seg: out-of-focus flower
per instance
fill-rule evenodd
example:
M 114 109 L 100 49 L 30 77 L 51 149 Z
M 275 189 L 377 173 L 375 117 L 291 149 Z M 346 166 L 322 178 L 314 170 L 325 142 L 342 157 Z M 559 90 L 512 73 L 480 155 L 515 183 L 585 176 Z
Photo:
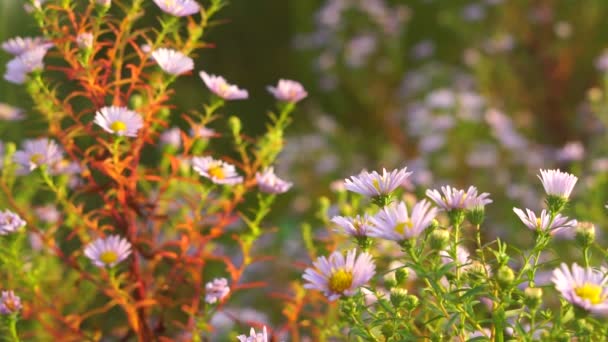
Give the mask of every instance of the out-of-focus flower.
M 415 45 L 412 49 L 412 55 L 415 59 L 420 60 L 427 58 L 433 55 L 435 51 L 435 45 L 433 41 L 429 40 L 423 40 Z
M 0 120 L 12 121 L 16 121 L 24 119 L 24 112 L 21 108 L 14 107 L 5 103 L 0 102 Z
M 364 171 L 357 176 L 353 176 L 349 178 L 345 179 L 345 188 L 350 191 L 358 193 L 369 197 L 373 197 L 383 195 L 388 195 L 398 187 L 405 182 L 406 178 L 410 176 L 412 172 L 407 172 L 407 167 L 400 169 L 395 169 L 389 173 L 384 168 L 382 174 L 375 171 L 371 173 Z
M 173 127 L 163 132 L 160 136 L 160 141 L 162 145 L 166 145 L 171 146 L 175 148 L 179 148 L 181 145 L 181 130 L 177 127 Z
M 370 34 L 365 34 L 357 36 L 348 42 L 345 53 L 346 55 L 346 62 L 350 67 L 357 68 L 362 66 L 366 64 L 371 54 L 375 51 L 377 44 L 377 40 L 375 36 Z
M 585 154 L 585 150 L 583 144 L 579 141 L 573 141 L 565 144 L 562 148 L 557 151 L 556 156 L 557 160 L 564 162 L 578 161 L 583 159 Z
M 113 267 L 127 258 L 128 258 L 131 253 L 132 245 L 125 239 L 117 235 L 112 235 L 105 238 L 100 238 L 86 246 L 84 253 L 93 263 L 96 266 L 101 268 L 106 267 Z
M 411 217 L 408 212 L 405 202 L 393 203 L 388 206 L 383 208 L 378 214 L 370 219 L 372 225 L 369 229 L 369 236 L 377 237 L 395 241 L 402 241 L 418 237 L 431 223 L 437 213 L 437 208 L 431 208 L 431 204 L 426 200 L 422 200 L 413 206 Z
M 206 85 L 213 93 L 222 98 L 226 100 L 235 100 L 246 99 L 248 98 L 248 94 L 247 90 L 240 89 L 235 85 L 228 84 L 226 80 L 220 76 L 210 75 L 203 71 L 200 71 L 199 75 Z
M 113 0 L 97 0 L 97 3 L 102 6 L 110 6 L 112 1 Z
M 274 170 L 271 166 L 260 173 L 256 173 L 256 178 L 258 186 L 261 191 L 266 193 L 277 194 L 285 193 L 291 188 L 292 184 L 291 182 L 288 182 L 281 179 L 274 174 Z
M 542 183 L 545 190 L 546 194 L 551 196 L 555 196 L 567 199 L 570 195 L 578 179 L 577 177 L 571 174 L 563 172 L 559 170 L 544 170 L 540 170 L 541 175 L 538 176 Z
M 438 206 L 447 211 L 458 209 L 468 209 L 473 206 L 484 206 L 487 204 L 492 203 L 492 199 L 486 198 L 490 195 L 487 193 L 478 194 L 477 189 L 471 185 L 466 192 L 464 190 L 453 188 L 450 186 L 443 186 L 441 189 L 442 194 L 437 190 L 427 190 L 426 195 L 434 201 Z
M 551 221 L 551 215 L 546 210 L 542 210 L 540 217 L 537 217 L 533 211 L 527 209 L 525 214 L 522 209 L 517 208 L 512 209 L 521 220 L 529 229 L 537 231 L 550 231 L 551 235 L 555 234 L 566 233 L 562 230 L 573 230 L 577 225 L 577 220 L 569 220 L 569 218 L 558 214 Z
M 562 39 L 566 39 L 572 36 L 572 25 L 568 22 L 564 21 L 560 21 L 555 24 L 554 29 L 556 36 Z
M 487 15 L 483 6 L 477 3 L 473 3 L 463 8 L 462 12 L 462 16 L 465 21 L 469 21 L 470 22 L 482 20 Z
M 90 32 L 82 32 L 77 35 L 76 39 L 76 43 L 80 49 L 88 49 L 92 48 L 94 40 L 94 35 Z
M 435 90 L 428 94 L 425 100 L 426 103 L 429 107 L 439 109 L 448 109 L 454 107 L 456 102 L 456 97 L 453 91 L 449 89 L 444 88 L 440 88 Z
M 277 99 L 281 101 L 290 102 L 295 103 L 305 98 L 308 94 L 301 84 L 298 82 L 290 80 L 280 79 L 276 87 L 268 86 L 267 89 Z
M 26 225 L 26 222 L 17 214 L 7 209 L 3 211 L 0 211 L 0 235 L 7 235 L 16 231 L 20 228 Z
M 375 265 L 370 254 L 364 252 L 358 255 L 356 249 L 347 252 L 346 259 L 341 252 L 335 251 L 329 257 L 329 259 L 324 256 L 319 257 L 313 264 L 315 268 L 306 268 L 303 278 L 308 282 L 303 286 L 308 289 L 313 289 L 321 291 L 327 296 L 330 301 L 334 301 L 342 296 L 351 296 L 355 294 L 358 288 L 367 283 L 375 275 Z
M 21 300 L 20 297 L 16 296 L 13 291 L 2 291 L 0 299 L 0 314 L 4 315 L 8 315 L 19 312 L 22 308 Z
M 191 129 L 190 130 L 190 136 L 198 138 L 207 139 L 219 136 L 219 134 L 214 130 L 206 127 L 206 126 L 196 124 L 198 125 L 193 125 Z
M 23 8 L 27 13 L 31 13 L 36 10 L 40 10 L 41 9 L 43 4 L 47 2 L 49 0 L 33 0 L 32 3 L 33 4 L 28 3 L 24 4 Z
M 208 178 L 213 182 L 217 184 L 232 185 L 240 183 L 244 180 L 242 177 L 237 174 L 235 166 L 220 160 L 216 160 L 211 157 L 193 157 L 192 162 L 194 170 L 204 177 Z
M 355 217 L 351 217 L 335 216 L 330 220 L 342 229 L 336 229 L 337 232 L 343 233 L 349 236 L 358 237 L 362 237 L 369 236 L 370 229 L 371 225 L 370 218 L 367 214 L 362 217 L 358 215 Z
M 239 342 L 268 342 L 268 338 L 266 326 L 264 326 L 262 332 L 256 334 L 256 330 L 252 327 L 250 331 L 250 336 L 242 335 L 237 336 Z
M 51 204 L 40 206 L 35 208 L 34 211 L 39 220 L 48 223 L 56 223 L 61 218 L 61 214 L 57 208 L 57 207 Z
M 21 166 L 20 173 L 28 173 L 41 166 L 45 165 L 50 168 L 54 167 L 59 162 L 62 160 L 62 151 L 58 145 L 54 141 L 44 138 L 41 138 L 33 140 L 27 140 L 23 142 L 23 149 L 15 152 L 13 156 L 13 161 Z
M 552 280 L 557 290 L 561 293 L 562 297 L 572 304 L 577 306 L 591 313 L 604 315 L 608 313 L 608 290 L 606 286 L 608 279 L 603 272 L 590 268 L 583 268 L 574 262 L 571 269 L 563 262 L 559 268 L 554 270 Z
M 153 0 L 163 12 L 180 17 L 192 15 L 199 12 L 200 8 L 199 4 L 194 0 Z
M 43 59 L 47 51 L 46 48 L 38 46 L 27 51 L 14 58 L 7 63 L 4 79 L 12 83 L 19 84 L 24 83 L 28 74 L 37 70 L 41 70 L 44 68 Z
M 8 53 L 13 55 L 18 56 L 26 52 L 34 49 L 38 47 L 41 47 L 45 49 L 48 49 L 54 45 L 47 41 L 42 37 L 16 37 L 8 40 L 2 43 L 2 49 Z
M 101 108 L 96 114 L 95 117 L 94 122 L 108 132 L 119 136 L 136 137 L 138 132 L 143 126 L 143 119 L 139 113 L 132 111 L 125 107 L 110 106 Z
M 457 258 L 456 262 L 457 266 L 463 269 L 469 266 L 471 262 L 470 257 L 470 253 L 463 247 L 459 245 L 456 250 L 456 258 Z M 441 261 L 444 265 L 454 261 L 450 254 L 449 250 L 443 250 L 439 252 L 440 258 L 441 256 Z
M 228 285 L 228 282 L 226 278 L 216 278 L 209 282 L 205 286 L 205 301 L 210 304 L 217 303 L 215 302 L 221 301 L 230 294 L 230 289 Z
M 608 50 L 605 50 L 600 56 L 595 59 L 595 66 L 598 71 L 604 72 L 608 71 Z
M 194 69 L 194 64 L 193 60 L 189 57 L 178 51 L 164 48 L 153 50 L 152 57 L 157 63 L 163 71 L 173 75 L 180 75 L 188 72 Z

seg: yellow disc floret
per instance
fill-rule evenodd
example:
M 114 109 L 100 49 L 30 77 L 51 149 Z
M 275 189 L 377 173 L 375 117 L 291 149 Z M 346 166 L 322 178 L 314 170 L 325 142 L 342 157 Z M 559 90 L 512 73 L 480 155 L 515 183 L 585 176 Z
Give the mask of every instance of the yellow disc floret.
M 226 176 L 224 171 L 221 165 L 215 165 L 211 167 L 210 167 L 207 172 L 212 178 L 218 179 L 220 180 L 225 179 Z
M 351 272 L 343 269 L 339 269 L 331 274 L 328 282 L 328 286 L 331 291 L 337 293 L 343 293 L 347 289 L 351 287 L 352 285 L 353 276 Z
M 603 301 L 602 292 L 602 287 L 596 284 L 586 283 L 581 286 L 576 288 L 575 287 L 575 292 L 579 297 L 588 301 L 593 304 L 598 304 Z
M 101 260 L 104 264 L 109 265 L 117 261 L 118 259 L 118 255 L 116 252 L 112 251 L 108 251 L 101 253 L 101 255 L 99 256 L 100 262 Z
M 111 130 L 115 132 L 124 132 L 127 128 L 127 126 L 125 122 L 121 121 L 114 121 L 110 126 Z

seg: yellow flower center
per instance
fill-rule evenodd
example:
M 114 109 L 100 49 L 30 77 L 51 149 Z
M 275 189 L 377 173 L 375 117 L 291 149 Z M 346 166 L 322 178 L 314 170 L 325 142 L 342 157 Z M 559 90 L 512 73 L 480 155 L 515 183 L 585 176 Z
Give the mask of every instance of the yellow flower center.
M 399 234 L 404 234 L 406 228 L 411 229 L 413 228 L 413 222 L 410 220 L 407 221 L 398 223 L 399 224 L 395 225 L 394 230 L 396 232 Z
M 215 165 L 217 166 L 213 166 L 208 169 L 207 173 L 212 177 L 220 180 L 225 179 L 226 176 L 224 171 L 222 167 L 219 165 Z
M 541 229 L 542 227 L 542 223 L 540 218 L 537 218 L 536 221 L 536 225 L 537 229 Z
M 35 153 L 30 156 L 30 162 L 34 164 L 38 164 L 44 157 L 42 154 L 38 153 Z
M 352 284 L 353 276 L 351 272 L 343 269 L 339 269 L 331 274 L 328 284 L 329 289 L 333 292 L 338 293 L 343 293 L 346 289 L 350 288 Z
M 582 286 L 575 288 L 575 292 L 579 297 L 588 301 L 593 304 L 598 304 L 603 301 L 602 292 L 602 287 L 596 284 L 585 283 Z
M 110 126 L 111 130 L 115 132 L 122 132 L 126 130 L 127 128 L 127 126 L 125 122 L 121 121 L 114 121 Z
M 116 252 L 112 251 L 106 251 L 101 254 L 99 258 L 104 264 L 108 265 L 113 263 L 116 262 L 118 258 L 118 254 Z

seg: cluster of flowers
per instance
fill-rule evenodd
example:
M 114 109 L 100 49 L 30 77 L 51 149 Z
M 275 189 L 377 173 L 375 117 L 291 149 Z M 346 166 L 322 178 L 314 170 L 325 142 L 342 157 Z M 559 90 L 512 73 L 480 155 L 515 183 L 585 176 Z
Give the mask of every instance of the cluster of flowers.
M 410 173 L 404 168 L 386 172 L 365 172 L 345 180 L 345 189 L 368 197 L 380 207 L 376 214 L 352 217 L 335 216 L 331 221 L 338 227 L 337 231 L 351 237 L 363 252 L 352 249 L 345 254 L 335 250 L 329 257 L 321 256 L 304 272 L 305 288 L 322 291 L 331 302 L 342 297 L 353 297 L 363 287 L 365 293 L 380 295 L 372 286 L 369 290 L 365 287 L 376 274 L 376 267 L 370 249 L 372 243 L 368 238 L 377 238 L 399 242 L 404 251 L 416 244 L 416 240 L 431 229 L 434 237 L 439 231 L 443 240 L 452 239 L 454 249 L 441 250 L 439 254 L 444 264 L 456 261 L 460 271 L 474 270 L 476 261 L 471 260 L 469 254 L 459 243 L 458 228 L 465 218 L 478 227 L 484 221 L 484 206 L 493 202 L 487 193 L 479 193 L 472 185 L 466 191 L 447 186 L 437 190 L 427 190 L 426 195 L 437 205 L 436 209 L 425 199 L 414 204 L 410 213 L 405 202 L 392 203 L 395 190 L 404 184 Z M 588 246 L 594 235 L 593 226 L 583 225 L 560 214 L 566 205 L 578 178 L 573 175 L 557 170 L 540 170 L 539 177 L 546 193 L 546 207 L 539 216 L 529 209 L 512 208 L 526 227 L 535 232 L 538 237 L 537 244 L 541 245 L 554 235 L 563 234 L 585 240 Z M 582 267 L 575 263 L 570 267 L 564 263 L 553 271 L 552 280 L 555 288 L 567 302 L 590 313 L 602 315 L 608 314 L 608 277 L 606 268 L 592 268 L 586 259 L 586 266 Z M 439 212 L 445 210 L 456 236 L 450 238 L 450 233 L 441 228 L 435 219 Z M 500 281 L 513 281 L 513 274 L 509 267 L 500 267 L 497 276 Z M 540 291 L 542 297 L 542 289 L 534 287 L 534 272 L 530 275 L 530 283 L 525 295 Z M 482 273 L 488 278 L 491 274 L 488 264 Z M 391 292 L 391 302 L 399 294 Z M 489 336 L 486 332 L 475 336 Z M 374 255 L 379 251 L 372 249 Z M 391 289 L 399 292 L 403 289 Z

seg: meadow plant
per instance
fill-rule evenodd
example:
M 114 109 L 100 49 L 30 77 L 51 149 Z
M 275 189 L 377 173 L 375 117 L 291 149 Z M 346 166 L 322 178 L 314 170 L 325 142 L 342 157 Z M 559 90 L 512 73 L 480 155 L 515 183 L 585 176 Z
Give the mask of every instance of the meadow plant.
M 6 66 L 4 80 L 24 88 L 32 100 L 37 119 L 47 127 L 20 143 L 6 142 L 0 145 L 1 157 L 0 266 L 0 315 L 1 335 L 11 341 L 29 340 L 44 341 L 147 341 L 237 339 L 237 334 L 253 326 L 264 333 L 238 336 L 241 341 L 267 341 L 272 321 L 259 321 L 226 309 L 233 297 L 240 298 L 241 293 L 266 288 L 267 282 L 247 270 L 269 257 L 256 246 L 270 231 L 262 227 L 276 197 L 288 191 L 292 184 L 274 174 L 273 164 L 283 145 L 283 135 L 296 104 L 308 95 L 303 86 L 296 81 L 282 80 L 267 89 L 276 98 L 277 110 L 270 113 L 266 131 L 258 137 L 247 135 L 238 117 L 225 114 L 231 111 L 228 101 L 248 99 L 248 92 L 218 76 L 200 70 L 199 91 L 206 99 L 198 108 L 182 108 L 175 100 L 174 84 L 184 78 L 195 77 L 201 49 L 210 47 L 204 36 L 226 2 L 213 0 L 204 6 L 194 0 L 72 1 L 30 1 L 27 7 L 41 34 L 37 37 L 16 37 L 2 43 L 3 50 L 13 56 Z M 222 314 L 241 326 L 234 332 L 217 329 L 214 322 Z M 22 111 L 3 104 L 2 119 L 20 120 Z M 277 331 L 297 330 L 296 315 L 277 327 Z M 145 21 L 145 13 L 152 14 L 153 22 Z M 245 310 L 247 300 L 236 306 Z

